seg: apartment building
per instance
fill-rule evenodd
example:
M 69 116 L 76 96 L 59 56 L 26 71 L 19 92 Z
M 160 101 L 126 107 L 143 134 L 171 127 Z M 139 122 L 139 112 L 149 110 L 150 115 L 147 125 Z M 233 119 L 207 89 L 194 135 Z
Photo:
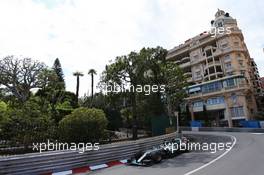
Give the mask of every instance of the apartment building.
M 264 77 L 261 77 L 260 79 L 261 89 L 264 90 Z
M 184 42 L 185 43 L 175 47 L 169 51 L 166 59 L 177 63 L 183 70 L 189 84 L 189 85 L 186 89 L 188 96 L 185 100 L 191 114 L 192 120 L 199 120 L 206 121 L 208 126 L 237 126 L 241 120 L 246 120 L 253 119 L 255 111 L 257 113 L 257 106 L 256 99 L 260 92 L 260 86 L 258 73 L 256 64 L 249 54 L 242 32 L 238 27 L 236 19 L 232 18 L 228 13 L 218 9 L 215 15 L 215 19 L 211 21 L 211 30 L 202 33 Z

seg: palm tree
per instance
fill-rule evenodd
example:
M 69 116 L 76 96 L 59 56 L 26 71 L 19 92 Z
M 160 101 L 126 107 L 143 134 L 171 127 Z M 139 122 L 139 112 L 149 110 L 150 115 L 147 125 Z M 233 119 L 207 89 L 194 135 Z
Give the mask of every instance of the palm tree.
M 79 83 L 80 85 L 79 77 L 84 75 L 82 74 L 84 73 L 82 73 L 78 71 L 77 71 L 73 73 L 74 77 L 75 75 L 77 79 L 76 90 L 76 96 L 78 100 L 79 94 Z
M 97 74 L 95 70 L 94 69 L 90 69 L 88 73 L 89 74 L 91 75 L 91 90 L 92 92 L 91 97 L 93 101 L 94 89 L 94 75 L 96 75 Z

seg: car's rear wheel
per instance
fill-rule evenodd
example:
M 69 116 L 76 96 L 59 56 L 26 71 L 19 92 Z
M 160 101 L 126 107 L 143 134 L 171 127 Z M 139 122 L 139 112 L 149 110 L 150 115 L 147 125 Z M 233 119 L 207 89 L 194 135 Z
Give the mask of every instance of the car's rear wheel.
M 152 159 L 154 163 L 158 163 L 162 161 L 162 158 L 161 154 L 154 154 L 152 157 Z

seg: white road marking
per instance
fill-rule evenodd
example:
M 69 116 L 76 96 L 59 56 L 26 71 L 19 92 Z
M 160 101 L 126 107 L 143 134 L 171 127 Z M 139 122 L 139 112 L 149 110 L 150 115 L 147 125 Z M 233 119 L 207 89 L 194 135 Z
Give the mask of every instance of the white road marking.
M 58 173 L 52 173 L 52 175 L 69 175 L 73 173 L 72 170 L 68 170 L 70 171 L 56 172 Z
M 258 135 L 263 135 L 264 133 L 253 133 L 251 134 Z
M 233 143 L 231 147 L 229 148 L 231 149 L 226 150 L 224 153 L 213 160 L 207 163 L 200 167 L 189 172 L 184 174 L 185 175 L 190 175 L 208 166 L 215 162 L 224 156 L 230 151 L 231 151 L 234 146 L 236 143 L 237 140 L 234 136 L 228 135 L 232 137 Z
M 107 164 L 102 164 L 100 165 L 90 166 L 90 168 L 92 171 L 95 170 L 105 168 L 109 167 L 108 166 Z

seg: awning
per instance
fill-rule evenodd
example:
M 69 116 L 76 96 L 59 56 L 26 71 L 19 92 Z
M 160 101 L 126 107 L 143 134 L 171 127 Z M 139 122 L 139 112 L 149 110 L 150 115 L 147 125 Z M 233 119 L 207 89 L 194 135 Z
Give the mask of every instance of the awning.
M 200 91 L 201 91 L 201 87 L 197 87 L 189 89 L 189 93 Z

